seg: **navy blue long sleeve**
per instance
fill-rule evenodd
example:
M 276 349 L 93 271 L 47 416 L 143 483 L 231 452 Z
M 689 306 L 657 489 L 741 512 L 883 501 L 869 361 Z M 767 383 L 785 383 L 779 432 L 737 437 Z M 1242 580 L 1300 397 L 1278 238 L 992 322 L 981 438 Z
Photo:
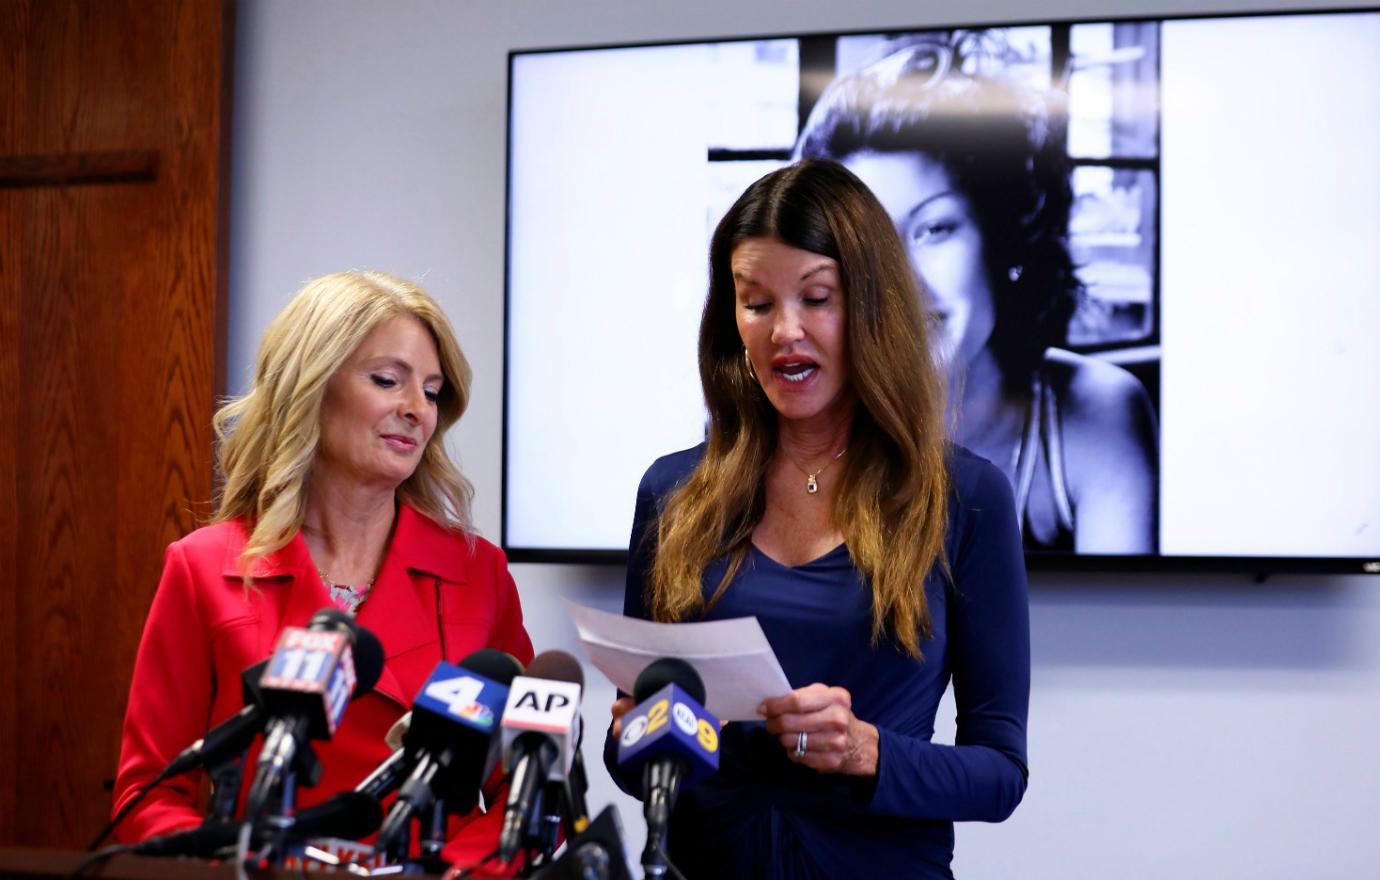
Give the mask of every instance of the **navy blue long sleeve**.
M 724 728 L 720 774 L 683 794 L 672 820 L 670 841 L 673 860 L 689 877 L 832 877 L 856 875 L 862 868 L 879 877 L 950 877 L 954 820 L 1001 821 L 1013 811 L 1027 787 L 1026 726 L 1030 674 L 1028 604 L 1023 555 L 1009 483 L 993 465 L 959 447 L 948 457 L 953 490 L 946 541 L 952 585 L 936 570 L 924 582 L 933 623 L 933 637 L 921 643 L 924 659 L 918 662 L 889 642 L 872 645 L 870 589 L 842 546 L 802 566 L 785 567 L 753 548 L 738 575 L 705 619 L 757 616 L 793 688 L 819 682 L 849 690 L 855 715 L 880 731 L 880 765 L 875 780 L 820 773 L 790 762 L 778 740 L 759 723 L 733 723 Z M 625 614 L 646 618 L 646 573 L 655 554 L 654 521 L 670 492 L 688 476 L 704 450 L 700 447 L 660 458 L 645 474 L 637 496 L 625 598 Z M 951 679 L 954 687 L 958 731 L 953 745 L 931 743 L 937 706 Z M 704 572 L 706 596 L 718 583 L 726 563 L 722 559 Z M 610 742 L 605 758 L 613 770 L 615 753 Z

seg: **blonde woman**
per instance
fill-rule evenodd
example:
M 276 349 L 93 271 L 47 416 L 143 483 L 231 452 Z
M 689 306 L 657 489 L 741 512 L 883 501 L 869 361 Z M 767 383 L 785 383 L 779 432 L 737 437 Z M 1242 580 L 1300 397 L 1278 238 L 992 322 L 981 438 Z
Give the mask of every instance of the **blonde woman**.
M 184 748 L 242 707 L 240 672 L 270 655 L 277 635 L 285 626 L 304 626 L 315 611 L 334 604 L 376 635 L 384 646 L 385 667 L 373 691 L 352 702 L 333 738 L 316 749 L 325 771 L 318 786 L 300 789 L 299 807 L 353 787 L 391 753 L 384 736 L 408 707 L 438 660 L 456 662 L 485 646 L 507 651 L 525 664 L 533 657 L 515 588 L 502 552 L 473 533 L 470 517 L 471 486 L 448 457 L 442 438 L 466 409 L 471 373 L 452 330 L 436 302 L 422 288 L 390 274 L 347 272 L 309 282 L 271 323 L 261 344 L 252 389 L 216 414 L 219 474 L 224 481 L 214 523 L 170 545 L 136 660 L 115 793 L 116 812 Z M 198 778 L 186 774 L 158 787 L 119 827 L 123 839 L 138 840 L 198 825 Z M 475 863 L 494 849 L 500 813 L 456 821 L 445 857 Z
M 750 186 L 720 223 L 711 242 L 709 290 L 698 339 L 701 379 L 711 418 L 707 444 L 657 459 L 641 481 L 634 518 L 624 613 L 664 621 L 757 617 L 794 689 L 760 706 L 761 722 L 728 724 L 722 733 L 720 772 L 681 794 L 670 823 L 670 859 L 691 878 L 950 877 L 955 820 L 1001 821 L 1025 793 L 1029 642 L 1025 572 L 1011 489 L 994 465 L 944 440 L 944 390 L 906 253 L 886 211 L 856 176 L 834 161 L 805 161 L 770 174 Z M 951 680 L 959 718 L 955 745 L 932 744 L 935 712 Z M 616 718 L 632 707 L 625 697 L 613 705 Z M 619 780 L 635 793 L 637 780 Z

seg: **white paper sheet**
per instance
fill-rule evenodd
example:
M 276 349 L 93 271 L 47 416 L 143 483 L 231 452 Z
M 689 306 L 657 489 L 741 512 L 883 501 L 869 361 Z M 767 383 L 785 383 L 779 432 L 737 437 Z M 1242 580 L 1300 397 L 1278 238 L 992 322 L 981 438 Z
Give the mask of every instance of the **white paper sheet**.
M 632 694 L 636 678 L 649 663 L 663 657 L 676 657 L 689 663 L 704 680 L 707 709 L 722 721 L 761 720 L 756 710 L 762 700 L 783 696 L 792 689 L 755 616 L 722 621 L 670 624 L 656 623 L 596 610 L 562 600 L 576 628 L 584 655 L 622 691 Z

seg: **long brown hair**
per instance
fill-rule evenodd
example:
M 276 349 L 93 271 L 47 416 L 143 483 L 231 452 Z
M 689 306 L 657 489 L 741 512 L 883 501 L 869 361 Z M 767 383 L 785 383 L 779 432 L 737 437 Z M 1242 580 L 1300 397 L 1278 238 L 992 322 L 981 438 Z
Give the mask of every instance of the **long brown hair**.
M 685 483 L 671 495 L 656 525 L 657 546 L 647 600 L 655 620 L 678 620 L 706 609 L 728 588 L 746 556 L 752 531 L 764 514 L 766 465 L 777 447 L 777 415 L 763 391 L 747 371 L 735 318 L 736 300 L 730 257 L 740 241 L 768 237 L 833 259 L 839 264 L 846 309 L 846 345 L 858 407 L 830 515 L 845 537 L 852 560 L 872 588 L 874 644 L 888 634 L 913 657 L 921 657 L 920 642 L 932 634 L 924 580 L 936 565 L 947 568 L 943 553 L 949 481 L 945 464 L 944 381 L 934 360 L 930 329 L 922 317 L 917 281 L 892 221 L 874 195 L 848 170 L 833 161 L 807 160 L 771 173 L 749 187 L 719 223 L 710 246 L 710 282 L 699 333 L 699 370 L 710 417 L 707 452 Z M 729 555 L 726 572 L 707 604 L 702 594 L 702 573 L 711 560 Z

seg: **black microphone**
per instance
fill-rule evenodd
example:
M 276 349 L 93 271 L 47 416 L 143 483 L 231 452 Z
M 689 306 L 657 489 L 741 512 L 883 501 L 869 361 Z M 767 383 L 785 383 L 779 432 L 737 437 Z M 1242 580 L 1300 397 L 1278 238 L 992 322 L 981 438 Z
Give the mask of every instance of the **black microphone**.
M 367 836 L 379 828 L 384 812 L 376 799 L 354 791 L 346 791 L 338 794 L 316 806 L 303 810 L 296 815 L 289 830 L 290 838 L 301 839 L 326 836 L 354 840 Z M 144 855 L 169 855 L 207 857 L 236 843 L 241 826 L 239 822 L 221 821 L 207 824 L 192 830 L 154 837 L 135 845 L 132 853 Z
M 498 853 L 500 861 L 511 862 L 523 844 L 532 821 L 542 788 L 549 782 L 559 783 L 563 788 L 568 779 L 576 748 L 583 674 L 580 664 L 573 656 L 561 651 L 547 651 L 535 658 L 524 675 L 513 680 L 503 714 L 502 731 L 504 766 L 510 775 L 509 791 L 499 841 Z
M 259 681 L 268 664 L 268 659 L 244 669 L 241 675 L 244 708 L 210 730 L 206 734 L 184 750 L 167 765 L 159 777 L 165 779 L 204 766 L 212 766 L 244 752 L 263 729 L 268 719 L 262 704 Z
M 660 878 L 668 871 L 664 853 L 669 818 L 680 789 L 719 768 L 719 721 L 703 707 L 705 688 L 699 675 L 686 661 L 667 657 L 653 662 L 638 676 L 633 689 L 638 705 L 623 717 L 619 742 L 618 767 L 624 774 L 641 770 L 647 840 L 642 859 L 646 877 Z
M 398 748 L 362 781 L 355 786 L 354 791 L 368 795 L 380 801 L 398 789 L 409 774 L 410 769 L 406 757 L 405 749 Z
M 410 727 L 412 713 L 409 709 L 394 723 L 385 736 L 385 742 L 394 749 L 393 753 L 363 780 L 355 786 L 354 790 L 373 796 L 381 801 L 398 789 L 409 773 L 411 769 L 407 762 L 406 751 L 403 747 L 403 739 Z
M 570 800 L 571 816 L 571 833 L 581 833 L 590 825 L 590 816 L 586 798 L 589 785 L 582 754 L 584 724 L 582 718 L 574 748 L 574 753 L 568 779 L 567 793 Z
M 298 772 L 309 787 L 319 781 L 320 769 L 306 742 L 331 738 L 352 696 L 371 691 L 383 670 L 383 649 L 375 636 L 341 611 L 331 608 L 316 612 L 305 629 L 290 626 L 283 631 L 260 684 L 263 703 L 270 721 L 246 807 L 245 821 L 254 822 L 290 769 Z
M 630 880 L 621 826 L 616 808 L 610 806 L 605 808 L 585 830 L 570 838 L 562 855 L 532 876 L 532 880 Z
M 509 683 L 523 671 L 520 663 L 510 655 L 494 649 L 482 649 L 466 657 L 459 666 L 442 661 L 437 665 L 414 701 L 411 721 L 403 738 L 404 762 L 411 770 L 375 841 L 375 851 L 397 861 L 400 856 L 412 818 L 429 809 L 440 799 L 446 812 L 467 813 L 475 807 L 489 764 Z
M 103 829 L 87 848 L 92 852 L 148 794 L 166 780 L 204 765 L 208 769 L 213 785 L 213 794 L 208 805 L 208 821 L 231 818 L 237 803 L 242 780 L 241 759 L 254 739 L 266 724 L 267 716 L 262 707 L 259 680 L 269 661 L 265 660 L 243 670 L 241 674 L 243 708 L 187 747 L 136 793 Z

